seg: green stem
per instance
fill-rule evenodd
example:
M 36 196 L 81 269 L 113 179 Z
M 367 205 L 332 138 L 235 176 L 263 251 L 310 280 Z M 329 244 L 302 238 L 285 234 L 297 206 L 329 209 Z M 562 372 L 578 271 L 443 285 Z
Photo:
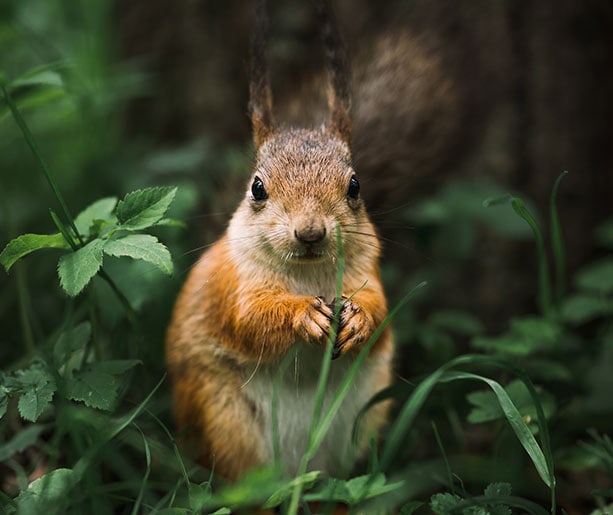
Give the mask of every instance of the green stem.
M 565 290 L 565 273 L 566 263 L 563 237 L 557 204 L 558 189 L 561 181 L 569 172 L 563 171 L 558 177 L 554 184 L 551 196 L 550 207 L 551 233 L 555 272 L 556 300 L 557 307 L 559 307 Z
M 100 269 L 98 273 L 101 278 L 105 280 L 119 300 L 123 307 L 126 312 L 129 321 L 133 327 L 138 327 L 137 314 L 131 305 L 129 301 L 113 280 L 104 269 Z
M 34 338 L 29 316 L 29 295 L 26 282 L 26 278 L 22 263 L 18 263 L 15 269 L 17 277 L 17 287 L 19 307 L 21 323 L 24 337 L 25 344 L 28 356 L 33 356 L 35 352 L 35 345 Z
M 537 256 L 539 272 L 539 281 L 538 296 L 539 306 L 544 316 L 549 317 L 552 311 L 551 290 L 551 285 L 543 235 L 535 219 L 525 206 L 522 200 L 518 198 L 513 198 L 511 204 L 516 213 L 527 222 L 533 231 L 537 248 Z
M 0 79 L 0 85 L 6 102 L 29 147 L 35 156 L 53 192 L 61 207 L 68 222 L 82 245 L 83 243 L 82 239 L 77 229 L 73 218 L 65 201 L 43 157 L 33 136 L 10 94 L 7 89 L 4 81 Z

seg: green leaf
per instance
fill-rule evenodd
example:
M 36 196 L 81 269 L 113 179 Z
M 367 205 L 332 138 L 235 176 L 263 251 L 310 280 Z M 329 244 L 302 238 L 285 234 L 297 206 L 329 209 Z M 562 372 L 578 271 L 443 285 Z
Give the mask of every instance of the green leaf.
M 59 259 L 58 270 L 61 285 L 68 295 L 74 297 L 82 291 L 101 267 L 103 262 L 103 250 L 104 242 L 99 239 L 95 239 L 76 251 L 64 255 Z
M 209 482 L 200 484 L 188 483 L 189 506 L 193 512 L 198 513 L 207 508 L 208 502 L 211 500 L 212 492 Z
M 510 484 L 505 482 L 497 482 L 489 484 L 485 489 L 483 493 L 487 496 L 492 496 L 490 497 L 499 496 L 511 496 L 512 492 L 512 488 Z
M 298 484 L 302 485 L 303 489 L 307 489 L 312 486 L 321 474 L 321 471 L 312 471 L 314 472 L 309 472 L 294 478 L 285 484 L 268 498 L 267 502 L 261 507 L 265 509 L 274 508 L 280 505 L 291 496 L 293 490 Z
M 561 313 L 563 319 L 572 324 L 580 324 L 588 322 L 596 318 L 609 314 L 613 311 L 611 304 L 605 301 L 605 299 L 586 294 L 578 294 L 567 298 L 562 306 Z
M 24 234 L 9 242 L 0 255 L 0 262 L 8 272 L 13 265 L 21 258 L 37 250 L 48 248 L 66 249 L 70 248 L 61 233 L 51 235 L 33 234 Z
M 18 403 L 18 409 L 21 416 L 28 421 L 35 422 L 44 410 L 50 403 L 56 390 L 56 385 L 51 375 L 41 365 L 35 364 L 28 369 L 16 371 L 15 380 L 19 387 L 21 394 Z
M 56 390 L 55 386 L 44 379 L 41 379 L 38 384 L 32 386 L 32 388 L 21 395 L 18 402 L 18 409 L 21 416 L 26 420 L 33 422 L 35 422 L 45 409 L 50 403 Z
M 538 317 L 523 317 L 512 320 L 509 332 L 497 337 L 490 337 L 478 336 L 472 339 L 470 343 L 473 347 L 509 355 L 524 356 L 540 352 L 550 352 L 560 347 L 560 341 L 562 334 L 562 328 L 557 324 L 547 319 Z
M 602 294 L 610 294 L 613 290 L 613 259 L 607 259 L 589 265 L 582 269 L 576 277 L 576 283 L 580 288 L 593 291 Z
M 319 501 L 323 502 L 330 501 L 342 502 L 350 506 L 371 498 L 379 496 L 402 487 L 404 482 L 397 482 L 386 485 L 386 477 L 381 473 L 373 475 L 364 475 L 345 481 L 334 478 L 326 478 L 311 492 L 304 495 L 304 499 L 308 501 Z
M 463 372 L 447 372 L 443 381 L 453 381 L 459 379 L 472 379 L 484 382 L 492 389 L 505 416 L 519 441 L 530 457 L 539 475 L 543 481 L 548 487 L 552 487 L 552 479 L 549 468 L 549 464 L 542 450 L 538 444 L 531 430 L 513 402 L 503 387 L 497 382 L 488 378 L 475 374 Z
M 8 407 L 8 400 L 9 400 L 7 391 L 1 384 L 0 386 L 0 419 L 6 414 Z
M 107 241 L 104 245 L 104 252 L 109 255 L 118 257 L 125 256 L 146 261 L 154 265 L 163 272 L 170 275 L 173 270 L 173 265 L 171 256 L 167 248 L 157 240 L 155 236 L 144 234 L 131 234 L 122 238 Z
M 72 353 L 84 347 L 88 341 L 91 335 L 91 324 L 88 322 L 83 322 L 66 331 L 62 332 L 58 338 L 53 350 L 54 359 L 57 366 L 60 367 L 65 363 Z
M 110 411 L 113 408 L 118 396 L 117 394 L 120 384 L 119 378 L 111 374 L 93 369 L 89 369 L 75 374 L 68 386 L 68 397 L 73 400 L 83 402 L 89 407 Z
M 52 515 L 66 513 L 68 505 L 72 497 L 70 493 L 79 481 L 78 475 L 73 470 L 62 468 L 49 472 L 42 477 L 32 482 L 29 486 L 27 490 L 21 492 L 16 500 L 18 513 L 28 514 L 43 513 L 46 515 Z
M 33 445 L 38 439 L 41 434 L 45 429 L 45 425 L 38 425 L 34 424 L 23 428 L 24 429 L 19 430 L 12 439 L 0 446 L 0 462 L 5 461 L 16 454 Z
M 445 514 L 451 511 L 454 507 L 463 502 L 462 498 L 456 495 L 449 493 L 439 493 L 432 496 L 430 500 L 430 508 L 434 513 L 441 514 Z
M 413 513 L 424 505 L 424 503 L 420 501 L 410 501 L 401 507 L 399 514 L 400 515 L 412 515 Z
M 244 475 L 239 482 L 225 486 L 215 495 L 211 497 L 207 504 L 209 509 L 221 506 L 230 506 L 234 507 L 262 505 L 269 497 L 282 487 L 283 483 L 278 477 L 278 472 L 272 466 L 253 470 Z
M 467 415 L 467 420 L 473 424 L 485 422 L 503 418 L 505 414 L 494 392 L 489 391 L 478 391 L 467 394 L 467 399 L 473 406 L 472 411 Z M 508 396 L 511 400 L 526 423 L 536 431 L 536 426 L 530 423 L 536 420 L 536 410 L 528 389 L 521 380 L 517 379 L 509 383 L 504 389 Z M 549 418 L 555 409 L 555 401 L 553 396 L 539 388 L 537 390 L 542 406 L 547 418 Z
M 116 213 L 122 229 L 135 231 L 144 229 L 150 227 L 160 221 L 166 213 L 176 194 L 177 187 L 154 187 L 135 191 L 128 194 L 118 203 Z
M 117 203 L 117 198 L 113 197 L 107 197 L 94 202 L 78 214 L 75 220 L 75 224 L 78 230 L 81 235 L 89 236 L 90 234 L 97 237 L 96 231 L 91 231 L 92 227 L 96 221 L 102 220 L 111 222 L 116 220 L 113 212 Z

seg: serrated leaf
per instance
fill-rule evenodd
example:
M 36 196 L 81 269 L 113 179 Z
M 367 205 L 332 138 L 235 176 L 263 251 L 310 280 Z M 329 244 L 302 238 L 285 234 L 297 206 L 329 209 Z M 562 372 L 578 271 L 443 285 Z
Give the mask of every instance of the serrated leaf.
M 76 227 L 81 235 L 90 235 L 90 230 L 95 221 L 101 220 L 110 221 L 116 220 L 113 212 L 117 203 L 117 198 L 113 197 L 108 197 L 99 200 L 91 204 L 77 215 L 75 222 Z
M 118 239 L 106 241 L 103 250 L 109 255 L 117 257 L 125 256 L 146 261 L 154 265 L 163 272 L 169 275 L 172 274 L 173 268 L 172 258 L 167 248 L 161 243 L 154 236 L 145 234 L 132 234 Z
M 445 514 L 452 510 L 456 506 L 464 500 L 460 497 L 450 493 L 439 493 L 432 496 L 430 500 L 430 508 L 434 513 L 441 514 Z
M 123 229 L 135 231 L 144 229 L 150 227 L 160 221 L 166 213 L 176 194 L 177 187 L 154 187 L 135 191 L 128 194 L 118 203 L 116 213 L 121 226 Z
M 576 278 L 576 283 L 580 288 L 589 290 L 603 294 L 608 294 L 613 292 L 613 259 L 607 259 L 588 265 L 579 272 Z
M 39 378 L 37 384 L 30 384 L 28 389 L 24 391 L 19 398 L 18 405 L 18 409 L 21 417 L 28 421 L 35 422 L 50 403 L 56 390 L 55 384 L 48 379 L 47 375 Z
M 78 475 L 72 470 L 63 468 L 50 471 L 42 477 L 32 482 L 29 486 L 27 490 L 22 491 L 16 500 L 18 512 L 26 514 L 43 513 L 46 515 L 52 515 L 66 513 L 66 509 L 71 498 L 70 492 L 79 481 Z
M 0 462 L 3 462 L 16 454 L 21 452 L 28 447 L 32 446 L 37 440 L 41 433 L 45 430 L 45 426 L 41 425 L 30 425 L 18 431 L 12 439 L 0 446 Z
M 487 496 L 511 496 L 512 490 L 511 484 L 504 482 L 497 482 L 489 484 L 485 489 L 483 493 Z
M 70 248 L 61 234 L 57 233 L 52 235 L 34 234 L 24 234 L 9 242 L 0 254 L 0 262 L 8 272 L 13 265 L 21 258 L 37 250 L 48 248 L 65 249 Z
M 91 324 L 88 322 L 83 322 L 69 330 L 62 332 L 59 337 L 54 347 L 53 353 L 55 362 L 58 367 L 64 364 L 70 355 L 74 352 L 84 347 L 88 341 L 91 335 Z
M 58 270 L 61 285 L 68 295 L 73 297 L 80 293 L 87 285 L 101 267 L 103 262 L 103 250 L 104 242 L 99 239 L 94 239 L 83 247 L 74 252 L 69 253 L 62 256 L 59 261 Z
M 119 378 L 111 374 L 92 369 L 76 373 L 68 385 L 68 397 L 73 400 L 83 402 L 89 407 L 110 411 L 113 408 L 118 396 L 117 394 L 120 384 Z

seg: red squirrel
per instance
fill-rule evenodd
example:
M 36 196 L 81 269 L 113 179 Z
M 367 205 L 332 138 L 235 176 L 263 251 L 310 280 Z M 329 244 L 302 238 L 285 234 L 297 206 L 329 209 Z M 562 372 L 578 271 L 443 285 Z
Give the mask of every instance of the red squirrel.
M 273 461 L 272 398 L 277 383 L 278 444 L 284 472 L 295 475 L 305 451 L 325 347 L 333 327 L 339 248 L 335 231 L 340 228 L 344 269 L 339 321 L 324 401 L 328 405 L 356 356 L 388 314 L 379 271 L 380 243 L 360 195 L 360 185 L 352 165 L 350 146 L 351 132 L 349 78 L 343 44 L 327 7 L 318 6 L 323 15 L 322 32 L 329 78 L 328 99 L 329 115 L 324 125 L 310 129 L 276 124 L 264 56 L 265 16 L 259 15 L 252 41 L 250 107 L 256 161 L 244 196 L 224 234 L 196 263 L 178 296 L 167 335 L 166 360 L 173 386 L 173 411 L 180 431 L 185 429 L 197 447 L 199 461 L 229 481 L 236 480 L 248 470 Z M 366 411 L 357 443 L 351 440 L 356 415 L 372 396 L 391 383 L 393 346 L 391 331 L 385 329 L 371 348 L 309 468 L 334 477 L 345 474 L 386 422 L 388 405 L 383 402 Z M 290 352 L 294 360 L 278 382 L 279 366 Z

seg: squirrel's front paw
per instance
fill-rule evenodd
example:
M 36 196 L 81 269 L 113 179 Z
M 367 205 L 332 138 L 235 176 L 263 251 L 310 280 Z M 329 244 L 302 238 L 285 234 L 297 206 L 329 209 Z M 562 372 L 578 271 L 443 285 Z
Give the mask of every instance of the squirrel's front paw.
M 375 329 L 374 321 L 371 315 L 355 302 L 348 300 L 344 300 L 340 310 L 339 328 L 334 347 L 332 357 L 333 360 L 353 349 L 359 349 L 372 335 Z
M 303 338 L 307 341 L 318 343 L 325 343 L 330 333 L 333 316 L 333 312 L 322 297 L 315 297 L 308 300 L 304 310 L 297 314 L 294 321 L 294 327 Z

